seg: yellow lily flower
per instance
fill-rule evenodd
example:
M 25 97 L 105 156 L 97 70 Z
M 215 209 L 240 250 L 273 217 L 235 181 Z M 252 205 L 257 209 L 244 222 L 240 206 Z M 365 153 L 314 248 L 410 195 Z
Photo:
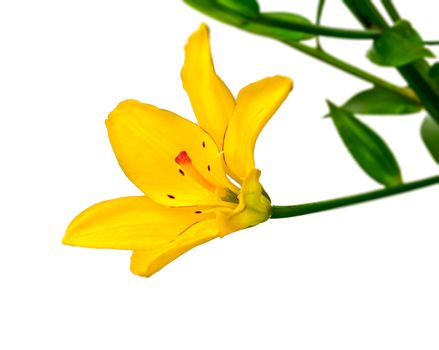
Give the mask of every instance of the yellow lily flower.
M 63 242 L 74 246 L 133 250 L 131 261 L 131 271 L 137 275 L 150 276 L 188 250 L 210 240 L 266 221 L 271 216 L 271 201 L 259 182 L 260 172 L 255 166 L 253 153 L 257 137 L 264 126 L 287 96 L 292 88 L 292 81 L 286 77 L 276 76 L 263 79 L 245 87 L 239 92 L 236 101 L 224 83 L 215 72 L 211 56 L 208 27 L 203 23 L 190 37 L 185 48 L 185 60 L 181 75 L 184 88 L 188 94 L 199 125 L 193 123 L 171 112 L 133 100 L 122 101 L 110 114 L 106 122 L 110 141 L 121 168 L 129 178 L 145 195 L 113 199 L 95 204 L 78 215 L 68 227 Z M 228 175 L 239 184 L 240 188 L 228 179 Z

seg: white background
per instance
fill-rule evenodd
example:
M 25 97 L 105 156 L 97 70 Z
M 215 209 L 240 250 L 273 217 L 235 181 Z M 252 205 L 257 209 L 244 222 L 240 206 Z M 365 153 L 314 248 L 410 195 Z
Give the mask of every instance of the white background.
M 5 349 L 333 349 L 439 349 L 439 234 L 437 226 L 438 186 L 366 204 L 292 219 L 274 220 L 196 248 L 147 280 L 129 273 L 129 252 L 72 248 L 60 244 L 66 226 L 77 213 L 97 201 L 140 193 L 120 171 L 105 133 L 104 119 L 118 102 L 131 97 L 194 118 L 179 78 L 185 40 L 204 20 L 211 28 L 213 54 L 217 70 L 235 94 L 245 85 L 266 76 L 281 74 L 294 78 L 296 88 L 260 136 L 256 151 L 257 166 L 263 171 L 262 181 L 274 204 L 294 204 L 340 196 L 379 188 L 359 169 L 341 143 L 330 120 L 323 120 L 326 97 L 340 104 L 351 95 L 369 85 L 273 41 L 239 31 L 201 15 L 178 1 L 1 1 L 0 6 L 0 151 L 1 158 L 0 187 L 1 215 L 0 274 L 0 348 Z M 399 160 L 406 181 L 434 175 L 438 170 L 418 138 L 421 115 L 398 118 L 363 118 L 385 138 Z M 439 39 L 433 1 L 396 1 L 404 15 L 408 16 L 426 39 Z M 395 82 L 403 83 L 394 71 L 374 68 L 363 56 L 370 43 L 324 40 L 325 48 Z M 317 1 L 277 1 L 261 1 L 261 9 L 298 12 L 313 19 Z M 329 0 L 323 23 L 341 27 L 360 27 L 339 1 Z

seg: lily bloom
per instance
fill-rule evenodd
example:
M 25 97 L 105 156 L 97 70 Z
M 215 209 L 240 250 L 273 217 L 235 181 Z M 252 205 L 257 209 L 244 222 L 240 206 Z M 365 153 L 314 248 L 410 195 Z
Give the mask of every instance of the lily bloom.
M 278 76 L 266 78 L 244 87 L 235 99 L 227 87 L 215 72 L 212 60 L 207 26 L 203 24 L 190 37 L 185 48 L 185 60 L 181 75 L 184 88 L 188 94 L 199 125 L 166 110 L 133 100 L 121 102 L 111 113 L 106 121 L 110 142 L 119 163 L 127 177 L 142 191 L 144 195 L 112 199 L 94 205 L 79 214 L 68 227 L 63 242 L 69 245 L 85 247 L 133 250 L 131 261 L 131 271 L 135 274 L 147 277 L 192 248 L 213 239 L 266 221 L 271 216 L 271 201 L 259 182 L 260 172 L 256 167 L 253 154 L 257 137 L 264 126 L 287 96 L 292 88 L 292 82 L 289 78 Z

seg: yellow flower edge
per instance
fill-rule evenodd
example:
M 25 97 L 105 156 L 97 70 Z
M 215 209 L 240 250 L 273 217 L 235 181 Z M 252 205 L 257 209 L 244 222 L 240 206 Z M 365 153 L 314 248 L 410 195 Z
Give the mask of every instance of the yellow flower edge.
M 122 101 L 110 114 L 106 122 L 109 138 L 116 157 L 126 176 L 143 192 L 143 196 L 133 196 L 114 199 L 95 204 L 81 213 L 69 224 L 62 243 L 74 246 L 97 248 L 132 250 L 131 272 L 147 278 L 187 251 L 216 237 L 222 237 L 233 232 L 253 226 L 268 220 L 271 214 L 271 201 L 259 181 L 261 173 L 255 166 L 253 152 L 258 135 L 292 89 L 292 80 L 282 76 L 275 76 L 263 79 L 244 87 L 235 99 L 227 87 L 215 72 L 211 55 L 208 27 L 204 23 L 190 37 L 185 47 L 185 60 L 181 75 L 184 88 L 187 92 L 199 125 L 170 112 L 135 100 Z

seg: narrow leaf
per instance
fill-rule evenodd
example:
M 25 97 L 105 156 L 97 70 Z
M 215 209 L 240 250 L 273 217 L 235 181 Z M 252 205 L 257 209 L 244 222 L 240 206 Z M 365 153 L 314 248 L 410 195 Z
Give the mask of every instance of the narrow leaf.
M 348 110 L 339 107 L 328 101 L 328 105 L 330 110 L 330 114 L 338 132 L 345 145 L 360 167 L 371 177 L 387 187 L 399 185 L 402 181 L 400 170 L 396 160 L 390 149 L 377 133 L 360 121 Z
M 249 31 L 253 33 L 259 34 L 285 41 L 296 41 L 308 39 L 314 37 L 314 35 L 297 31 L 272 26 L 268 24 L 257 22 L 249 22 L 242 26 L 242 29 Z M 260 13 L 260 19 L 278 20 L 286 22 L 302 24 L 307 24 L 312 25 L 311 21 L 304 17 L 303 16 L 291 13 L 272 12 Z
M 257 21 L 260 19 L 277 20 L 285 22 L 312 25 L 311 21 L 300 15 L 289 13 L 259 13 L 259 8 L 258 3 L 254 0 L 246 0 L 242 1 L 234 0 L 184 0 L 185 3 L 197 10 L 211 17 L 221 21 L 238 27 L 249 32 L 262 35 L 280 40 L 291 41 L 297 41 L 312 38 L 314 35 L 284 28 L 275 27 L 269 24 Z
M 429 116 L 427 116 L 423 121 L 421 127 L 421 136 L 424 143 L 434 160 L 439 164 L 439 126 L 436 121 Z
M 421 105 L 408 98 L 405 98 L 399 94 L 396 93 L 389 90 L 378 87 L 372 87 L 374 88 L 360 92 L 349 99 L 343 106 L 343 108 L 357 114 L 380 115 L 396 115 L 409 114 L 418 112 L 423 109 Z
M 259 13 L 259 6 L 257 1 L 255 0 L 217 0 L 218 3 L 230 9 L 231 10 L 250 18 L 254 18 L 258 17 Z
M 409 22 L 404 20 L 396 22 L 394 26 L 385 30 L 383 34 L 375 40 L 372 49 L 368 52 L 368 56 L 371 61 L 379 65 L 386 66 L 401 66 L 409 63 L 417 59 L 425 57 L 434 57 L 434 54 L 430 50 L 426 49 L 420 36 L 413 28 Z
M 429 75 L 432 80 L 439 83 L 439 62 L 437 62 L 430 68 L 429 73 Z

